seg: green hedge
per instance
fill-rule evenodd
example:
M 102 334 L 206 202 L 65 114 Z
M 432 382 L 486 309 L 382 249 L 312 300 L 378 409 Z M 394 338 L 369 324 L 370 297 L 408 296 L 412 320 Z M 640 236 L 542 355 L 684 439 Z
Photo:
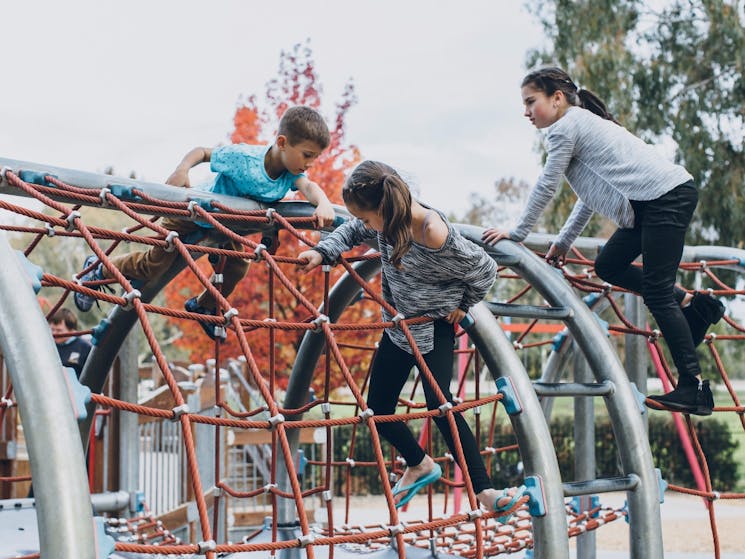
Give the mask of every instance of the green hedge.
M 706 455 L 709 465 L 716 464 L 710 471 L 714 489 L 720 491 L 732 491 L 737 484 L 737 466 L 734 456 L 737 444 L 724 422 L 711 418 L 694 422 L 699 440 Z M 694 488 L 694 480 L 671 417 L 660 414 L 650 416 L 649 429 L 654 464 L 662 471 L 663 478 L 670 483 Z M 552 421 L 550 429 L 560 468 L 563 481 L 574 481 L 573 417 L 559 417 Z M 618 476 L 621 472 L 617 448 L 610 424 L 607 420 L 596 420 L 596 466 L 598 478 Z M 523 474 L 519 454 L 517 450 L 502 452 L 486 459 L 495 488 L 518 485 L 522 482 Z M 353 470 L 351 492 L 355 494 L 378 494 L 382 492 L 382 483 L 375 467 L 356 466 Z M 354 443 L 354 455 L 350 457 L 357 462 L 374 462 L 371 439 L 365 427 L 358 427 Z M 352 425 L 334 428 L 334 460 L 342 461 L 349 457 L 349 451 L 352 441 Z M 511 427 L 509 424 L 500 427 L 494 438 L 494 447 L 504 447 L 515 443 Z M 336 495 L 346 494 L 346 467 L 334 468 L 333 490 Z M 436 430 L 433 439 L 433 455 L 442 456 L 447 450 L 442 438 Z M 387 458 L 392 455 L 390 446 L 383 441 L 383 448 Z M 482 432 L 480 437 L 482 448 L 487 446 L 487 433 Z M 321 468 L 314 468 L 312 475 L 321 475 Z

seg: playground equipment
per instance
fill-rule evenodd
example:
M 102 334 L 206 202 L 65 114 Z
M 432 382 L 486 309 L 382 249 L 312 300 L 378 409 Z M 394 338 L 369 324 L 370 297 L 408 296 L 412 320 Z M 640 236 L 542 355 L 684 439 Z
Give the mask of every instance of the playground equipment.
M 54 548 L 56 557 L 97 557 L 115 548 L 114 554 L 177 553 L 186 556 L 215 556 L 216 552 L 247 556 L 266 556 L 272 550 L 286 557 L 334 554 L 343 558 L 345 546 L 382 539 L 386 556 L 412 556 L 424 552 L 407 543 L 415 532 L 441 533 L 447 526 L 473 526 L 473 544 L 459 555 L 480 556 L 502 552 L 486 535 L 496 514 L 479 511 L 471 487 L 465 485 L 470 510 L 444 519 L 431 518 L 414 524 L 402 523 L 391 503 L 390 485 L 385 474 L 389 467 L 376 443 L 378 467 L 388 507 L 377 530 L 355 533 L 338 528 L 318 532 L 308 521 L 296 466 L 299 428 L 317 424 L 329 429 L 344 422 L 366 428 L 373 442 L 377 441 L 376 421 L 388 420 L 366 412 L 363 398 L 354 382 L 349 382 L 359 413 L 343 421 L 330 419 L 331 402 L 320 403 L 326 420 L 306 420 L 309 384 L 326 345 L 343 373 L 348 376 L 334 333 L 341 331 L 343 312 L 378 271 L 379 263 L 370 257 L 343 264 L 347 270 L 318 308 L 311 308 L 313 321 L 291 327 L 305 331 L 281 407 L 267 389 L 244 332 L 246 328 L 291 328 L 288 324 L 226 312 L 222 320 L 241 341 L 248 378 L 265 407 L 259 420 L 249 415 L 225 417 L 217 387 L 217 414 L 198 414 L 184 398 L 165 355 L 153 348 L 157 363 L 173 396 L 173 408 L 157 410 L 100 395 L 107 375 L 134 325 L 138 324 L 151 339 L 147 312 L 166 312 L 149 303 L 185 265 L 196 272 L 193 255 L 221 253 L 215 246 L 221 236 L 270 232 L 280 227 L 290 232 L 309 225 L 310 210 L 305 203 L 279 203 L 271 210 L 253 201 L 213 195 L 210 200 L 190 199 L 194 191 L 16 161 L 1 159 L 0 193 L 31 195 L 62 215 L 57 218 L 31 210 L 22 213 L 47 225 L 28 232 L 40 237 L 64 230 L 68 235 L 82 237 L 101 259 L 108 258 L 99 241 L 118 237 L 88 226 L 71 204 L 112 207 L 128 213 L 140 226 L 153 228 L 158 238 L 146 242 L 172 243 L 183 257 L 179 267 L 136 288 L 125 278 L 118 279 L 124 296 L 97 294 L 103 300 L 117 305 L 94 334 L 96 345 L 79 380 L 91 391 L 78 432 L 66 401 L 60 398 L 51 417 L 27 418 L 23 409 L 34 409 L 40 395 L 61 395 L 67 391 L 49 334 L 38 336 L 47 326 L 30 287 L 17 297 L 18 285 L 28 283 L 28 273 L 3 241 L 3 255 L 15 262 L 0 273 L 0 292 L 5 295 L 0 313 L 0 338 L 22 418 L 33 469 L 41 550 Z M 629 383 L 628 376 L 608 342 L 605 329 L 562 276 L 526 248 L 505 241 L 489 251 L 497 262 L 528 281 L 550 306 L 480 303 L 463 326 L 496 383 L 496 397 L 456 405 L 460 411 L 500 401 L 509 416 L 524 465 L 526 496 L 512 508 L 528 506 L 533 557 L 569 557 L 565 498 L 597 495 L 607 491 L 626 491 L 630 524 L 629 556 L 636 558 L 662 557 L 659 481 L 648 446 L 644 424 L 643 395 Z M 93 520 L 85 477 L 82 439 L 86 445 L 96 406 L 168 419 L 179 425 L 188 460 L 194 507 L 198 517 L 197 537 L 185 545 L 168 538 L 162 546 L 114 542 L 112 525 Z M 265 490 L 276 504 L 272 520 L 261 534 L 240 545 L 226 541 L 216 520 L 224 509 L 225 492 L 234 496 L 221 481 L 218 466 L 205 478 L 191 432 L 203 428 L 270 432 L 278 456 L 272 472 L 276 476 Z M 580 480 L 562 482 L 546 422 L 547 402 L 557 395 L 586 399 L 602 396 L 612 422 L 623 475 L 609 479 L 594 479 L 594 471 L 584 471 Z M 494 315 L 562 320 L 567 328 L 541 382 L 534 385 Z M 188 246 L 160 231 L 142 215 L 172 215 L 211 222 L 216 232 L 200 246 Z M 574 382 L 558 382 L 563 341 L 573 339 L 589 365 L 590 377 L 578 376 Z M 283 262 L 247 236 L 243 240 L 249 258 L 264 262 L 279 279 Z M 70 291 L 88 288 L 36 271 L 36 282 Z M 480 229 L 470 226 L 458 226 L 464 235 L 479 243 Z M 128 488 L 137 488 L 133 464 L 124 467 Z M 55 512 L 70 511 L 70 523 L 55 522 Z M 430 553 L 443 550 L 435 536 L 429 536 Z M 399 419 L 430 416 L 437 411 L 403 414 Z M 18 205 L 0 201 L 2 209 L 21 212 Z M 322 495 L 330 512 L 332 496 L 327 488 Z M 75 472 L 77 486 L 59 472 Z M 18 329 L 18 316 L 33 315 Z M 220 385 L 220 369 L 217 365 L 215 387 Z M 130 240 L 145 242 L 130 233 Z M 371 331 L 383 325 L 370 323 Z M 452 413 L 446 406 L 439 413 Z

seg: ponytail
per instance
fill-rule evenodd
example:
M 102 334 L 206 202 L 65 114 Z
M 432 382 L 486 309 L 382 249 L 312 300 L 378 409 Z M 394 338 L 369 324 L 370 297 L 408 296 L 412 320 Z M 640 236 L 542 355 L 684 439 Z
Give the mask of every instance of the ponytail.
M 383 235 L 393 247 L 390 260 L 395 267 L 401 269 L 401 259 L 409 250 L 412 239 L 411 234 L 411 194 L 405 182 L 396 174 L 384 175 L 382 182 L 383 193 L 381 207 L 384 225 Z
M 571 105 L 579 106 L 603 118 L 619 124 L 612 114 L 608 111 L 605 102 L 594 93 L 586 89 L 578 88 L 566 72 L 559 67 L 547 67 L 530 72 L 523 80 L 521 86 L 524 87 L 529 85 L 549 96 L 553 95 L 557 91 L 561 91 Z
M 400 269 L 402 259 L 410 249 L 411 241 L 411 211 L 412 199 L 409 187 L 393 168 L 383 163 L 369 160 L 359 164 L 348 178 L 342 191 L 343 201 L 348 205 L 352 205 L 364 211 L 375 211 L 381 213 L 383 220 L 383 236 L 393 247 L 390 259 L 393 265 Z
M 591 91 L 580 88 L 577 91 L 577 96 L 579 99 L 580 106 L 603 118 L 611 121 L 617 124 L 620 124 L 608 110 L 604 101 Z

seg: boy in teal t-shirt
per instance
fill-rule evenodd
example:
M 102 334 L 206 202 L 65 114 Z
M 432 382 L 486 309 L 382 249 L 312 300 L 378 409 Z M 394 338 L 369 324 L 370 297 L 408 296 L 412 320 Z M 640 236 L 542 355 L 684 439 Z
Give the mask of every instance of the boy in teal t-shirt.
M 268 145 L 233 144 L 212 149 L 199 146 L 188 152 L 165 183 L 176 186 L 190 187 L 189 170 L 199 164 L 209 162 L 212 170 L 218 174 L 214 180 L 196 188 L 207 192 L 247 197 L 265 203 L 275 202 L 283 198 L 290 189 L 300 191 L 310 203 L 316 206 L 314 214 L 319 228 L 332 225 L 335 215 L 332 205 L 319 185 L 307 178 L 305 172 L 329 144 L 330 136 L 326 123 L 318 112 L 308 107 L 296 106 L 287 110 L 281 118 L 275 143 Z M 171 267 L 179 255 L 177 251 L 167 251 L 162 246 L 153 246 L 146 250 L 129 253 L 110 259 L 126 278 L 145 281 L 158 276 Z M 223 271 L 223 294 L 227 297 L 247 272 L 250 262 L 241 258 L 228 258 Z M 205 289 L 200 295 L 186 301 L 185 307 L 187 311 L 203 314 L 214 314 L 216 301 Z M 162 223 L 165 228 L 178 233 L 181 238 L 210 225 L 181 219 L 165 218 Z M 79 278 L 84 282 L 114 277 L 107 268 L 100 264 Z M 90 310 L 96 298 L 76 291 L 74 297 L 76 306 L 83 312 Z M 215 324 L 199 323 L 211 338 L 215 338 Z M 243 251 L 240 243 L 229 241 L 226 248 L 230 250 Z M 88 268 L 98 259 L 94 254 L 85 260 L 84 269 Z

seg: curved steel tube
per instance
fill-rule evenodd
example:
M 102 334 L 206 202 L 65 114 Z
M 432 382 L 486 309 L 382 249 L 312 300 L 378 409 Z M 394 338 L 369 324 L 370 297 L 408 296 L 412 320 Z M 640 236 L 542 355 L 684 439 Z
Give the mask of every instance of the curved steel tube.
M 27 448 L 33 476 L 41 554 L 66 559 L 94 559 L 97 554 L 94 544 L 94 527 L 83 452 L 59 357 L 48 325 L 42 313 L 26 273 L 3 233 L 0 237 L 0 315 L 0 346 L 9 371 L 24 428 Z
M 568 307 L 574 312 L 565 322 L 574 339 L 584 354 L 598 382 L 611 381 L 616 387 L 612 397 L 606 397 L 605 401 L 617 443 L 624 475 L 638 475 L 640 481 L 635 490 L 627 492 L 630 521 L 630 556 L 634 559 L 655 559 L 663 556 L 659 500 L 659 488 L 642 414 L 647 412 L 641 409 L 633 389 L 616 353 L 587 306 L 564 280 L 561 274 L 529 250 L 511 241 L 502 240 L 494 247 L 485 247 L 499 263 L 500 258 L 508 258 L 510 268 L 520 275 L 538 291 L 550 305 Z M 462 232 L 467 238 L 481 245 L 482 229 L 472 226 L 462 226 Z

